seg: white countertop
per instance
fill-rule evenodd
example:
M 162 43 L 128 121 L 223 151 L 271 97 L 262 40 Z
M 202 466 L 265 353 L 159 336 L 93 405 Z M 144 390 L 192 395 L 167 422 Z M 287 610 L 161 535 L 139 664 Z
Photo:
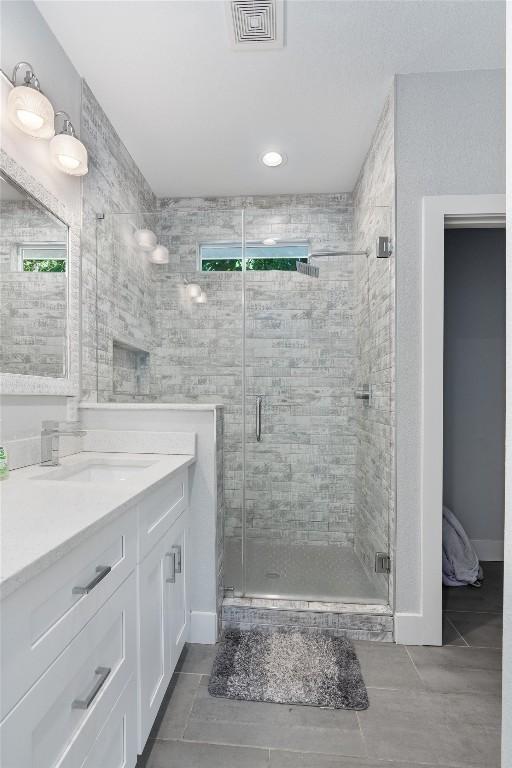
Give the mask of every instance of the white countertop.
M 11 471 L 7 479 L 0 481 L 0 597 L 4 597 L 32 578 L 103 526 L 119 515 L 143 493 L 180 469 L 194 463 L 195 457 L 191 455 L 127 454 L 83 452 L 61 459 L 61 467 L 67 467 L 93 459 L 107 458 L 111 460 L 155 462 L 126 480 L 106 484 L 51 480 L 42 477 L 57 468 L 36 465 Z

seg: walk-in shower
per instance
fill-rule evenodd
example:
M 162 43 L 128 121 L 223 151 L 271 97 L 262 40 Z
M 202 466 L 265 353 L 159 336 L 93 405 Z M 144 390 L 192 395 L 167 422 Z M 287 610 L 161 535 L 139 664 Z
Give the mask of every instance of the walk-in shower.
M 351 195 L 312 195 L 301 206 L 285 196 L 245 202 L 245 208 L 228 208 L 229 200 L 161 201 L 158 212 L 107 215 L 98 225 L 98 253 L 102 279 L 98 280 L 98 399 L 223 403 L 224 407 L 223 466 L 224 539 L 223 586 L 227 597 L 384 604 L 389 600 L 390 525 L 393 506 L 393 285 L 391 260 L 379 258 L 375 246 L 377 235 L 391 236 L 391 209 L 377 205 L 368 213 L 364 231 L 355 232 Z M 141 265 L 141 254 L 132 244 L 133 226 L 150 228 L 171 253 L 168 265 Z M 102 374 L 103 359 L 114 365 L 110 379 Z M 136 327 L 129 327 L 129 317 L 137 317 Z

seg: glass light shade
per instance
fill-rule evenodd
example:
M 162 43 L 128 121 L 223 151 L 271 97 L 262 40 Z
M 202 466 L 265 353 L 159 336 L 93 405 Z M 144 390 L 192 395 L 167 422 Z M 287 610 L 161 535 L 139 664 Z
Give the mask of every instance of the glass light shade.
M 168 249 L 164 246 L 159 244 L 153 250 L 149 257 L 151 262 L 157 264 L 165 264 L 169 262 L 169 253 Z
M 61 133 L 52 138 L 50 142 L 50 155 L 52 162 L 58 169 L 67 174 L 77 176 L 85 175 L 88 171 L 88 162 L 87 151 L 84 145 L 75 137 L 69 134 Z
M 134 236 L 136 242 L 139 248 L 144 251 L 153 251 L 157 243 L 157 237 L 151 230 L 147 229 L 140 229 L 135 231 Z
M 199 304 L 203 304 L 207 303 L 207 296 L 206 292 L 202 291 L 201 291 L 200 295 L 196 298 L 195 302 Z
M 274 246 L 277 244 L 277 240 L 278 239 L 269 237 L 270 238 L 266 238 L 262 241 L 264 245 L 269 246 Z
M 7 113 L 12 123 L 23 132 L 35 138 L 49 139 L 55 135 L 54 122 L 54 110 L 48 98 L 35 88 L 21 85 L 13 88 L 8 95 Z
M 284 163 L 284 156 L 278 152 L 274 151 L 270 151 L 262 155 L 262 160 L 263 164 L 269 167 L 276 167 Z
M 191 283 L 186 286 L 186 292 L 188 297 L 193 299 L 197 299 L 201 294 L 202 291 L 200 285 L 192 283 Z

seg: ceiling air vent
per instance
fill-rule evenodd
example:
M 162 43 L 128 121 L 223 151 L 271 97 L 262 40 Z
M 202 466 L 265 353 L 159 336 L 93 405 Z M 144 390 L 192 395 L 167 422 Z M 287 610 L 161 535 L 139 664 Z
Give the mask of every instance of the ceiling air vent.
M 238 50 L 260 50 L 282 48 L 284 44 L 284 0 L 226 0 L 226 12 L 232 47 Z

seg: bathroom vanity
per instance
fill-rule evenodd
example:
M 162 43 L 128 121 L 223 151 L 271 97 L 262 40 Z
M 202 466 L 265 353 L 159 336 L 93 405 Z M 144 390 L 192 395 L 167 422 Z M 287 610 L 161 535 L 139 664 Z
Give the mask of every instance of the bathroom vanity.
M 83 452 L 63 460 L 58 468 L 33 466 L 15 471 L 0 488 L 2 507 L 2 555 L 0 593 L 1 688 L 0 707 L 1 765 L 5 768 L 121 766 L 132 768 L 145 744 L 189 631 L 189 469 L 195 461 L 195 455 L 129 454 Z

